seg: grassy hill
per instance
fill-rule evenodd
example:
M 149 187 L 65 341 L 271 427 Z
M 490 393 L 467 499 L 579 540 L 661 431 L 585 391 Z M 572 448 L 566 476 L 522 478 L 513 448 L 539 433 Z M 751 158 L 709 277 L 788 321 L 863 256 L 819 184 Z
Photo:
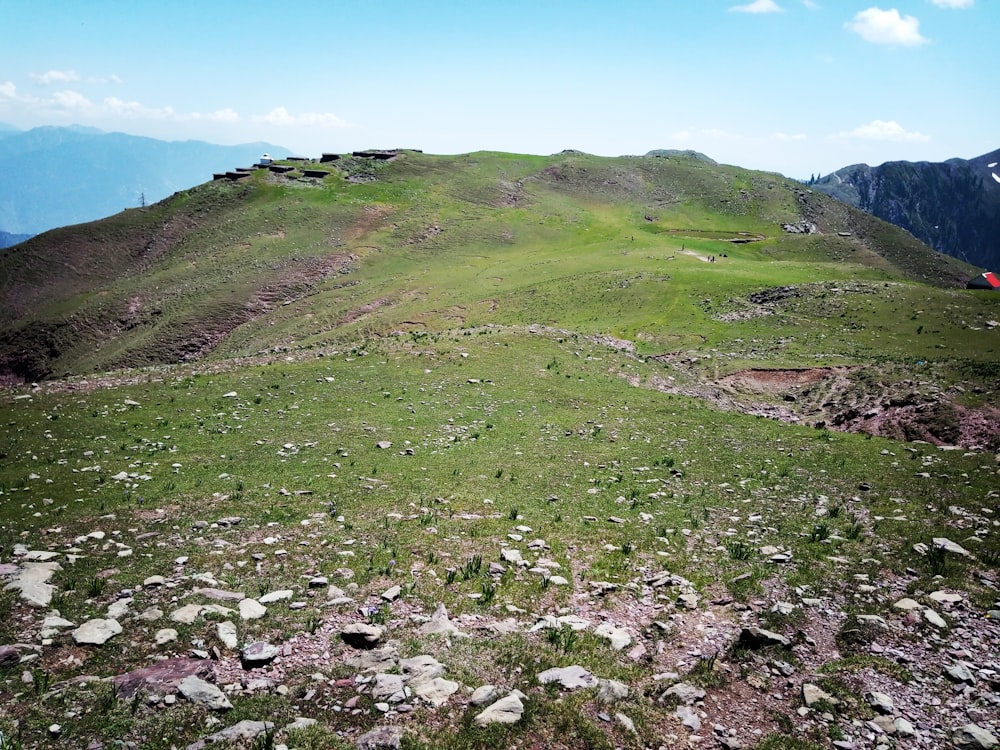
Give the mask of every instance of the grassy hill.
M 354 156 L 206 184 L 102 221 L 49 232 L 0 255 L 4 438 L 0 451 L 0 722 L 0 746 L 70 748 L 123 741 L 165 750 L 212 738 L 221 747 L 373 748 L 373 730 L 406 748 L 639 748 L 704 744 L 765 750 L 896 743 L 947 747 L 969 723 L 994 734 L 1000 631 L 996 505 L 998 295 L 961 288 L 973 269 L 930 250 L 896 228 L 779 176 L 716 165 L 695 154 L 602 158 L 570 151 L 548 157 L 491 153 L 438 157 L 405 150 L 392 159 Z M 76 628 L 99 618 L 121 627 L 98 646 Z M 223 691 L 208 704 L 190 690 L 196 675 Z M 479 716 L 500 698 L 512 723 L 486 723 Z M 213 735 L 239 725 L 248 739 Z M 871 691 L 891 697 L 874 709 Z

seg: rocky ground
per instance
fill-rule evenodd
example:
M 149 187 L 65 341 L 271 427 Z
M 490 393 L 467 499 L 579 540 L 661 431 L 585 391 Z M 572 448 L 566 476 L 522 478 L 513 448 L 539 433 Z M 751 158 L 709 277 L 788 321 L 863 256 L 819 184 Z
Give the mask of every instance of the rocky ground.
M 697 591 L 685 578 L 662 571 L 638 576 L 625 586 L 593 581 L 578 585 L 566 607 L 534 612 L 514 606 L 451 617 L 442 604 L 430 611 L 400 585 L 359 588 L 346 567 L 336 581 L 301 570 L 299 585 L 281 590 L 234 591 L 216 576 L 237 566 L 261 571 L 309 535 L 262 539 L 267 552 L 248 553 L 250 541 L 265 533 L 229 516 L 187 531 L 202 545 L 226 551 L 218 573 L 192 569 L 184 556 L 134 589 L 115 589 L 116 574 L 145 548 L 162 542 L 161 526 L 121 528 L 112 521 L 81 537 L 63 538 L 59 529 L 5 551 L 0 573 L 21 601 L 16 607 L 18 642 L 0 645 L 5 710 L 35 693 L 41 702 L 66 707 L 47 728 L 53 742 L 91 710 L 97 685 L 113 686 L 118 700 L 142 703 L 138 710 L 165 712 L 196 705 L 203 733 L 188 749 L 267 736 L 294 748 L 297 734 L 319 724 L 360 748 L 390 748 L 437 731 L 461 731 L 461 716 L 476 726 L 522 723 L 527 709 L 570 694 L 584 695 L 579 704 L 622 747 L 751 747 L 776 730 L 836 748 L 996 748 L 1000 713 L 1000 600 L 985 606 L 958 588 L 919 587 L 904 579 L 853 576 L 819 591 L 783 588 L 775 575 L 762 598 L 736 602 L 721 589 Z M 106 558 L 101 585 L 88 592 L 104 616 L 83 621 L 62 619 L 53 574 L 86 556 Z M 570 585 L 558 563 L 546 559 L 544 539 L 501 544 L 487 563 L 498 578 L 508 568 L 546 576 L 553 587 Z M 271 693 L 289 700 L 300 718 L 277 727 L 266 719 L 227 721 L 233 698 Z M 598 668 L 572 662 L 575 653 L 587 663 L 588 651 L 573 645 L 584 636 L 636 668 L 632 683 L 603 676 Z M 490 656 L 512 646 L 529 653 L 544 646 L 561 649 L 565 666 L 533 669 L 531 656 L 512 669 Z M 912 553 L 968 561 L 973 554 L 949 539 L 935 537 Z M 117 641 L 144 667 L 118 672 L 99 655 Z M 789 555 L 775 546 L 752 551 L 778 570 Z M 318 614 L 301 629 L 282 625 L 291 613 L 308 608 Z M 976 586 L 997 593 L 996 575 L 977 567 Z M 317 513 L 302 528 L 344 525 Z

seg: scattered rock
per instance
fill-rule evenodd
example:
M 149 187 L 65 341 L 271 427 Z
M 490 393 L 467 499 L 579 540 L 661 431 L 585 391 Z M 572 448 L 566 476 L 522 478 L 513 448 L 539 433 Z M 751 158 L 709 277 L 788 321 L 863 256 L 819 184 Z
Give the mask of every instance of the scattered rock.
M 557 682 L 565 689 L 569 690 L 596 687 L 599 679 L 579 665 L 573 665 L 568 667 L 548 669 L 538 674 L 537 679 L 542 684 Z
M 97 618 L 88 621 L 73 631 L 72 635 L 77 645 L 102 645 L 112 637 L 122 632 L 122 627 L 116 620 L 110 619 Z
M 739 638 L 739 644 L 748 648 L 755 649 L 773 646 L 780 646 L 784 648 L 791 648 L 791 641 L 783 635 L 754 626 L 742 628 Z
M 261 641 L 249 644 L 243 647 L 240 652 L 241 662 L 246 670 L 266 665 L 279 655 L 281 649 L 270 643 Z
M 245 598 L 240 601 L 238 606 L 241 619 L 246 620 L 254 620 L 263 618 L 267 612 L 266 607 L 261 604 L 256 600 L 251 598 Z
M 165 628 L 156 632 L 154 639 L 156 645 L 164 645 L 171 642 L 176 641 L 179 635 L 177 630 L 170 628 Z
M 831 706 L 835 706 L 839 704 L 839 700 L 825 691 L 817 685 L 810 683 L 803 683 L 801 691 L 804 705 L 811 708 L 816 704 L 822 702 Z
M 192 675 L 184 678 L 178 683 L 178 691 L 190 702 L 203 706 L 210 710 L 225 710 L 233 708 L 231 702 L 218 687 L 196 676 Z
M 690 704 L 704 699 L 706 695 L 704 690 L 684 682 L 680 682 L 673 685 L 663 693 L 663 698 L 675 698 L 682 704 Z
M 350 646 L 357 649 L 372 649 L 378 644 L 382 637 L 384 632 L 382 628 L 375 625 L 371 625 L 366 623 L 354 623 L 346 626 L 341 632 L 341 637 L 344 642 Z
M 359 750 L 397 750 L 401 747 L 401 743 L 403 735 L 403 728 L 396 726 L 379 726 L 360 736 L 356 741 L 356 745 Z
M 230 621 L 225 621 L 217 624 L 216 631 L 219 639 L 227 649 L 234 650 L 238 647 L 238 640 L 236 624 Z
M 974 557 L 969 551 L 965 549 L 960 545 L 944 537 L 935 537 L 931 540 L 935 548 L 941 549 L 948 553 L 968 558 Z
M 487 684 L 479 687 L 472 694 L 469 699 L 470 705 L 477 706 L 485 705 L 496 701 L 500 696 L 500 690 L 494 685 Z
M 493 703 L 475 717 L 474 721 L 479 726 L 487 726 L 491 724 L 513 724 L 520 720 L 524 712 L 524 706 L 518 694 L 512 693 Z
M 685 705 L 676 706 L 675 714 L 684 726 L 690 729 L 694 732 L 698 732 L 701 728 L 701 720 L 697 713 L 690 707 Z
M 124 673 L 113 678 L 117 694 L 123 698 L 131 698 L 140 688 L 152 693 L 176 691 L 181 681 L 189 676 L 204 677 L 210 672 L 211 664 L 203 660 L 186 658 L 174 658 L 160 661 L 150 666 Z
M 611 704 L 619 702 L 628 698 L 629 694 L 629 687 L 623 683 L 615 680 L 607 679 L 599 679 L 598 683 L 599 687 L 597 698 L 598 702 L 607 704 Z
M 894 711 L 894 704 L 892 698 L 886 694 L 878 691 L 869 691 L 864 694 L 864 698 L 868 704 L 878 713 L 884 715 L 892 715 Z
M 957 750 L 991 750 L 998 747 L 998 740 L 992 733 L 975 724 L 971 723 L 954 730 L 952 736 L 952 740 Z

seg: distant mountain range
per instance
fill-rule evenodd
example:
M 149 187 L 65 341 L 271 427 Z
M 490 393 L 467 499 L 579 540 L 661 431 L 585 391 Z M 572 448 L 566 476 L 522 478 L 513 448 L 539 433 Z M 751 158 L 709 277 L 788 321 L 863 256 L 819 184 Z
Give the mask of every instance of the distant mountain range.
M 903 228 L 934 249 L 985 269 L 1000 271 L 1000 149 L 969 160 L 953 159 L 940 163 L 918 162 L 889 162 L 873 168 L 864 164 L 848 166 L 812 182 L 813 188 Z
M 12 246 L 29 239 L 34 235 L 28 234 L 14 234 L 2 231 L 0 231 L 0 249 Z
M 81 127 L 43 127 L 22 131 L 0 123 L 0 234 L 32 235 L 57 227 L 85 222 L 112 215 L 124 209 L 158 201 L 176 192 L 210 180 L 213 173 L 252 164 L 265 152 L 278 156 L 288 155 L 287 149 L 266 142 L 226 146 L 197 141 L 166 141 Z

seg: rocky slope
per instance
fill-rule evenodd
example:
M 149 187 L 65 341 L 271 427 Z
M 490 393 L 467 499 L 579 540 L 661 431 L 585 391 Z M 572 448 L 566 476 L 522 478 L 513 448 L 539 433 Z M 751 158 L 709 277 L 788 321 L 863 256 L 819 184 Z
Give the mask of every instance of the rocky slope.
M 953 159 L 941 163 L 919 162 L 890 162 L 874 167 L 863 164 L 844 167 L 816 181 L 812 187 L 903 228 L 936 250 L 989 270 L 1000 269 L 1000 149 L 969 160 Z

